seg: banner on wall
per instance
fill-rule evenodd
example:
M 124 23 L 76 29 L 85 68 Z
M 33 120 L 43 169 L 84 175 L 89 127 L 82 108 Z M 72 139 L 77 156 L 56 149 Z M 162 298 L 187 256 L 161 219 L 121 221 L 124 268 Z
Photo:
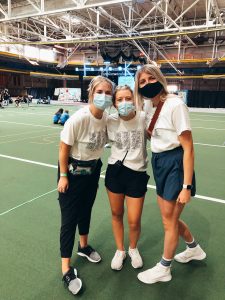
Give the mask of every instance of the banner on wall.
M 71 101 L 72 102 L 80 102 L 81 100 L 81 89 L 79 88 L 56 88 L 54 94 L 56 96 L 58 96 L 58 101 L 65 102 Z

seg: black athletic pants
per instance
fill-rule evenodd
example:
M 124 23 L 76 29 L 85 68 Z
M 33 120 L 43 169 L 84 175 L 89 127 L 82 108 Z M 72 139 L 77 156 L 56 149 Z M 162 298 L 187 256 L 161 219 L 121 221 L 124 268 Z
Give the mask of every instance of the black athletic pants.
M 96 168 L 93 174 L 89 175 L 74 175 L 69 174 L 69 187 L 66 193 L 59 193 L 59 198 L 58 198 L 61 211 L 61 220 L 60 243 L 61 258 L 71 258 L 74 244 L 76 228 L 78 224 L 79 234 L 82 235 L 87 235 L 89 231 L 91 217 L 92 207 L 94 203 L 96 196 L 101 169 L 102 163 L 100 159 L 97 164 Z M 58 177 L 59 180 L 59 174 Z

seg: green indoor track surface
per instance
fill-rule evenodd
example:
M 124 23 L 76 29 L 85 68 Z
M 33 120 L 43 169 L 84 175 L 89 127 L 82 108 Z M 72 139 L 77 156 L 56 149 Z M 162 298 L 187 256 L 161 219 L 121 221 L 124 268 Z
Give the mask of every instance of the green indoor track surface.
M 197 195 L 186 207 L 181 218 L 188 224 L 195 237 L 207 254 L 207 259 L 182 265 L 174 261 L 172 267 L 172 282 L 145 285 L 138 281 L 137 275 L 140 270 L 133 269 L 129 258 L 126 259 L 123 269 L 118 272 L 111 270 L 110 266 L 112 258 L 116 249 L 111 227 L 111 213 L 104 183 L 104 176 L 110 149 L 106 148 L 103 157 L 102 177 L 99 182 L 99 188 L 92 215 L 89 243 L 102 255 L 102 261 L 98 264 L 93 264 L 76 254 L 78 239 L 76 234 L 74 250 L 72 261 L 83 282 L 82 292 L 76 296 L 71 295 L 61 282 L 61 271 L 59 245 L 60 215 L 57 197 L 56 183 L 58 148 L 61 126 L 52 124 L 52 117 L 57 108 L 52 106 L 18 108 L 8 107 L 0 111 L 0 174 L 1 190 L 0 213 L 0 300 L 63 300 L 75 298 L 93 300 L 217 300 L 225 300 L 225 237 L 224 230 L 225 208 L 225 114 L 201 113 L 190 113 L 195 147 L 195 167 L 197 179 Z M 142 219 L 142 232 L 138 247 L 145 263 L 142 270 L 152 267 L 160 260 L 163 248 L 163 231 L 159 210 L 156 202 L 155 185 L 149 164 L 148 172 L 151 177 L 149 182 L 150 186 L 146 195 Z M 125 216 L 125 244 L 128 249 L 128 231 L 127 220 Z M 184 251 L 185 245 L 181 239 L 177 251 Z M 70 115 L 81 106 L 69 107 Z M 148 144 L 149 158 L 151 155 Z

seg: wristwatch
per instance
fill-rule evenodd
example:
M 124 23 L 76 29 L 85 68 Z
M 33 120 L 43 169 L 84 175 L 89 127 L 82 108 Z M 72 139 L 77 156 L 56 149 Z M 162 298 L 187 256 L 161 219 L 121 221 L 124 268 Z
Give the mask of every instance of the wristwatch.
M 192 189 L 192 185 L 189 185 L 183 184 L 183 189 L 191 190 Z

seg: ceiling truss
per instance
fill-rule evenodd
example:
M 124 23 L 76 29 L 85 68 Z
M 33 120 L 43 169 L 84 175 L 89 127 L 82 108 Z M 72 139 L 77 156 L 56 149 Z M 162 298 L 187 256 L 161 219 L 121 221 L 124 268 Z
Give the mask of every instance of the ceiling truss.
M 107 0 L 103 1 L 97 0 L 64 0 L 63 9 L 60 0 L 2 0 L 0 6 L 0 44 L 12 43 L 17 44 L 57 44 L 64 43 L 66 47 L 82 47 L 81 44 L 94 45 L 97 49 L 100 47 L 106 47 L 115 51 L 115 49 L 122 49 L 128 45 L 131 49 L 141 52 L 149 62 L 152 58 L 151 53 L 156 52 L 165 59 L 167 59 L 167 51 L 172 48 L 176 48 L 178 55 L 178 61 L 180 56 L 182 47 L 202 47 L 198 42 L 199 37 L 209 38 L 213 38 L 212 50 L 214 59 L 219 45 L 220 38 L 225 36 L 225 0 L 219 0 L 145 0 L 141 1 L 119 0 Z M 171 66 L 179 72 L 174 65 Z

